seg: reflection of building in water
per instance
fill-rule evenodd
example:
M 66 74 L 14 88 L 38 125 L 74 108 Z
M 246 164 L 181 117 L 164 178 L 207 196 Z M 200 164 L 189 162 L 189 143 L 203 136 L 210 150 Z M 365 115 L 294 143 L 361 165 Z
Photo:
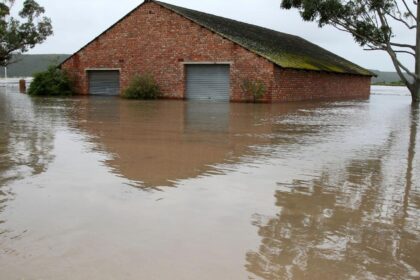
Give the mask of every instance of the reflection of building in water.
M 193 103 L 185 103 L 184 108 L 184 130 L 191 132 L 195 131 L 221 133 L 228 133 L 230 125 L 230 116 L 231 105 L 224 103 L 219 103 L 197 102 Z
M 79 120 L 80 128 L 87 131 L 90 135 L 95 136 L 94 141 L 106 151 L 113 155 L 113 159 L 107 162 L 115 171 L 132 180 L 143 182 L 145 186 L 151 187 L 173 185 L 173 181 L 195 177 L 206 172 L 216 172 L 214 166 L 221 163 L 238 161 L 241 156 L 254 154 L 250 146 L 268 144 L 271 140 L 270 135 L 272 128 L 271 118 L 296 111 L 303 104 L 298 105 L 242 104 L 179 102 L 164 101 L 154 102 L 140 102 L 121 100 L 111 100 L 104 98 L 88 99 L 79 109 Z
M 258 250 L 246 254 L 248 272 L 264 279 L 352 279 L 386 279 L 390 278 L 407 279 L 418 279 L 420 275 L 420 211 L 420 181 L 419 172 L 414 173 L 418 114 L 415 110 L 408 136 L 407 129 L 391 132 L 386 143 L 378 145 L 362 153 L 354 153 L 353 158 L 347 161 L 343 169 L 331 168 L 324 168 L 317 179 L 307 181 L 303 180 L 295 180 L 290 184 L 279 184 L 280 189 L 275 193 L 276 203 L 280 210 L 276 217 L 255 216 L 254 223 L 261 238 L 261 243 Z M 402 165 L 395 166 L 396 161 Z

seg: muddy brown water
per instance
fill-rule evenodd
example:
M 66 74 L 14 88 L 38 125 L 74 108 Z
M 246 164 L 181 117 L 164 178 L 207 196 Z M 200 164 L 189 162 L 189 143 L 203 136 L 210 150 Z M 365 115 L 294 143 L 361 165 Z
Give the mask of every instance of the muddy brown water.
M 279 104 L 271 105 L 199 103 L 176 101 L 129 101 L 116 98 L 73 98 L 53 99 L 31 98 L 10 89 L 0 91 L 0 279 L 278 279 L 420 279 L 420 160 L 419 111 L 411 108 L 409 98 L 404 96 L 373 96 L 367 101 L 353 101 Z

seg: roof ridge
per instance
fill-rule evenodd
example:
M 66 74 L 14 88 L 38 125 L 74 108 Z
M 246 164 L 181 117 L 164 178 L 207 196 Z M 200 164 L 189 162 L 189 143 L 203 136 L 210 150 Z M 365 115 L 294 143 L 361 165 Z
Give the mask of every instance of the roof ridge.
M 191 12 L 200 13 L 207 16 L 214 17 L 225 20 L 241 24 L 245 24 L 249 26 L 267 30 L 268 31 L 277 33 L 281 35 L 286 35 L 295 37 L 303 40 L 305 40 L 297 36 L 285 33 L 280 32 L 275 30 L 247 23 L 236 20 L 230 18 L 219 16 L 212 14 L 175 5 L 155 0 L 145 0 L 144 4 L 145 2 L 152 2 L 164 7 L 164 8 L 168 9 L 177 14 L 213 32 L 214 32 L 232 42 L 239 45 L 244 48 L 253 53 L 283 68 L 283 66 L 276 62 L 272 60 L 263 54 L 260 53 L 231 38 L 223 34 L 215 29 L 203 24 L 196 20 L 176 10 L 177 9 L 181 9 L 186 10 Z
M 175 5 L 169 3 L 156 0 L 145 0 L 147 1 L 154 2 L 161 5 L 165 6 L 167 8 L 166 6 L 170 6 L 194 12 L 198 12 L 203 14 L 206 15 L 214 17 L 218 17 L 218 18 L 243 24 L 267 30 L 268 31 L 274 32 L 285 35 L 291 36 L 305 40 L 307 40 L 299 36 L 292 34 L 276 30 L 266 27 L 246 22 L 226 17 L 218 15 L 208 13 L 203 11 L 197 10 Z

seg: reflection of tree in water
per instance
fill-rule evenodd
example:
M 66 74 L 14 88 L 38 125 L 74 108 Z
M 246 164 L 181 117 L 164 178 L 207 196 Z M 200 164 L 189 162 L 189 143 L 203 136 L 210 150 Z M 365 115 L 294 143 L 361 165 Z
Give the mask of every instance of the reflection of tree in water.
M 44 112 L 40 100 L 34 101 L 26 96 L 15 93 L 2 93 L 0 95 L 0 212 L 3 204 L 10 198 L 11 194 L 5 187 L 11 181 L 22 178 L 29 175 L 36 175 L 45 171 L 48 165 L 53 159 L 51 152 L 53 148 L 54 134 L 51 121 L 53 118 Z
M 280 189 L 275 195 L 280 212 L 275 218 L 266 218 L 256 214 L 254 222 L 262 239 L 258 252 L 248 252 L 246 267 L 252 274 L 264 279 L 374 279 L 379 278 L 400 279 L 414 279 L 420 276 L 420 242 L 419 238 L 420 230 L 420 194 L 415 183 L 415 149 L 418 118 L 418 111 L 413 111 L 407 162 L 406 166 L 403 160 L 401 167 L 390 174 L 385 164 L 393 145 L 397 144 L 396 135 L 391 134 L 386 144 L 378 147 L 370 153 L 348 161 L 343 171 L 333 168 L 324 170 L 317 179 L 310 181 L 295 181 L 289 185 L 279 185 Z M 399 174 L 401 176 L 392 180 L 388 178 Z
M 406 186 L 404 200 L 404 217 L 408 217 L 408 206 L 410 202 L 410 195 L 411 191 L 415 191 L 415 192 L 419 193 L 420 191 L 419 189 L 414 189 L 412 188 L 416 185 L 413 183 L 415 171 L 415 167 L 414 164 L 416 152 L 417 132 L 417 128 L 420 121 L 419 114 L 420 116 L 420 108 L 413 105 L 411 113 L 411 119 L 412 121 L 410 131 L 410 142 L 408 152 L 407 168 L 406 177 Z M 414 198 L 413 202 L 417 205 L 416 209 L 420 209 L 420 200 L 418 196 L 416 201 Z M 419 188 L 420 186 L 416 186 Z

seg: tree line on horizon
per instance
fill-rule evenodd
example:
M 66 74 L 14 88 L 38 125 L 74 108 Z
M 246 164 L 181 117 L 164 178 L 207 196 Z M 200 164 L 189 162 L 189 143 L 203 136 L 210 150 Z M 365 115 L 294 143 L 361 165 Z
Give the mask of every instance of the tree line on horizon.
M 34 74 L 45 71 L 52 65 L 57 65 L 59 64 L 70 56 L 69 54 L 47 54 L 25 55 L 15 55 L 13 58 L 14 63 L 7 66 L 7 76 L 11 78 L 24 77 L 32 77 Z M 0 78 L 4 78 L 5 74 L 4 67 L 0 67 Z

